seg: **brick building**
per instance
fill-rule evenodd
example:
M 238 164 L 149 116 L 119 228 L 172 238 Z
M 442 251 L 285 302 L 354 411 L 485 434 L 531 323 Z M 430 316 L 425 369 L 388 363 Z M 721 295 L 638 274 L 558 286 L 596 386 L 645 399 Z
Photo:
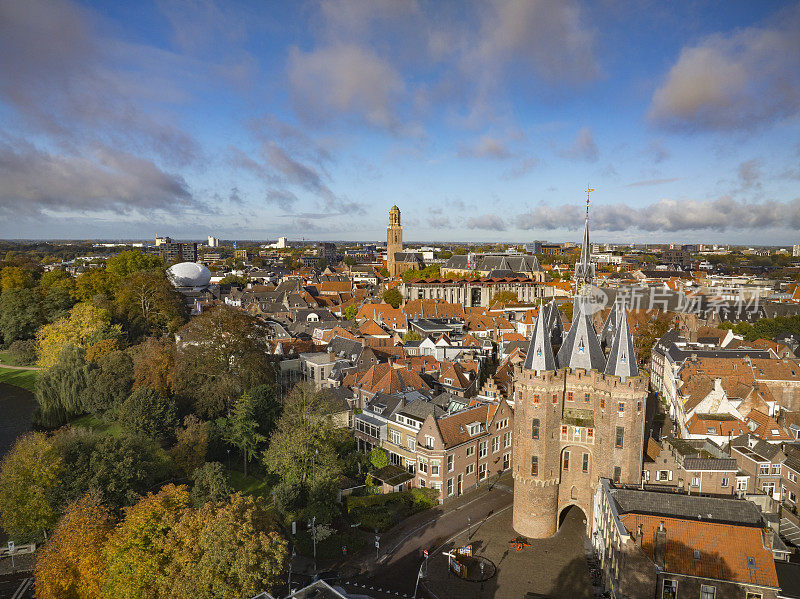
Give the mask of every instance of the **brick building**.
M 592 322 L 587 295 L 595 275 L 589 251 L 588 206 L 581 260 L 575 267 L 576 291 L 572 323 L 556 355 L 553 348 L 554 307 L 545 306 L 539 311 L 524 365 L 515 369 L 514 386 L 515 416 L 514 420 L 513 473 L 515 484 L 513 511 L 513 529 L 528 537 L 539 538 L 553 535 L 567 506 L 578 506 L 591 522 L 594 494 L 602 476 L 623 483 L 639 484 L 641 475 L 641 461 L 644 430 L 644 404 L 647 394 L 647 378 L 639 375 L 625 308 L 615 309 L 612 315 L 613 332 L 607 356 Z
M 646 484 L 666 487 L 691 494 L 726 496 L 734 495 L 737 481 L 738 465 L 735 459 L 710 440 L 688 440 L 668 437 L 660 444 L 650 438 L 645 454 L 643 466 L 643 479 Z

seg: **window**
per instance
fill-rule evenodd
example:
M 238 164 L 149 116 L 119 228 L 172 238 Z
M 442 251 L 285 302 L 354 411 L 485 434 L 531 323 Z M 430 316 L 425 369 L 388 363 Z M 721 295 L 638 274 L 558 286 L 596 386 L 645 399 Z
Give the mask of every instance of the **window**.
M 467 475 L 471 475 L 474 471 L 474 464 L 468 464 L 465 469 L 465 474 Z
M 474 455 L 475 453 L 475 446 L 470 446 L 466 448 L 466 456 L 469 457 Z
M 427 474 L 428 470 L 428 463 L 427 459 L 423 458 L 419 458 L 419 464 L 418 468 L 419 472 Z
M 433 476 L 437 476 L 439 475 L 440 465 L 440 461 L 438 460 L 431 460 L 431 465 L 430 474 Z
M 532 439 L 539 439 L 540 420 L 538 419 L 532 419 Z
M 420 479 L 419 483 L 421 488 L 425 488 L 426 486 L 426 481 L 424 479 Z
M 594 429 L 592 428 L 588 428 L 587 431 L 587 441 L 592 444 L 594 437 Z
M 605 409 L 605 398 L 603 397 L 601 397 L 600 402 L 600 407 L 601 409 Z
M 569 464 L 570 452 L 568 451 L 564 451 L 563 454 L 563 470 L 568 471 L 569 469 Z
M 478 480 L 480 481 L 485 479 L 486 478 L 487 470 L 487 465 L 484 463 L 479 465 L 478 472 Z
M 452 455 L 448 455 L 447 458 L 447 470 L 448 472 L 452 472 L 454 468 L 454 456 Z
M 568 426 L 566 425 L 562 425 L 561 429 L 561 433 L 562 437 L 566 437 L 566 436 L 568 432 Z
M 511 446 L 511 434 L 510 432 L 506 432 L 505 434 L 504 432 L 503 439 L 504 443 L 503 444 L 504 448 L 507 448 Z
M 585 393 L 584 396 L 584 402 L 586 403 L 590 403 L 590 395 L 589 393 Z
M 582 464 L 582 472 L 584 473 L 588 473 L 589 467 L 589 454 L 587 453 L 583 453 Z
M 494 453 L 498 451 L 499 451 L 500 445 L 500 438 L 499 436 L 495 436 L 492 440 L 492 452 Z
M 699 487 L 700 485 L 700 478 L 698 477 L 692 477 L 691 484 L 692 487 Z
M 618 413 L 619 417 L 623 417 L 624 416 L 625 406 L 624 402 L 618 402 Z
M 532 456 L 531 459 L 531 476 L 538 476 L 538 457 L 536 456 Z
M 478 456 L 480 458 L 478 459 L 485 458 L 487 454 L 487 442 L 482 440 L 479 444 Z
M 787 473 L 788 481 L 796 483 L 798 479 L 798 478 L 796 474 L 790 471 Z
M 746 595 L 746 599 L 763 599 L 763 597 L 762 593 L 752 592 L 747 592 Z
M 506 418 L 501 420 L 496 423 L 496 429 L 499 430 L 504 428 L 508 426 L 508 418 Z
M 616 431 L 615 446 L 617 448 L 623 448 L 624 432 L 624 427 L 616 427 Z
M 467 429 L 470 436 L 474 435 L 480 432 L 481 431 L 481 427 L 480 423 L 472 423 L 467 426 Z
M 759 474 L 762 475 L 768 475 L 769 473 L 769 465 L 767 464 L 761 464 L 759 468 Z
M 746 491 L 747 489 L 748 482 L 746 478 L 742 478 L 744 479 L 737 479 L 736 486 L 736 490 L 739 491 Z
M 454 479 L 451 478 L 447 479 L 447 496 L 451 496 L 453 493 L 453 480 Z
M 637 401 L 637 413 L 641 413 L 642 411 L 642 401 Z
M 534 394 L 533 399 L 534 406 L 538 407 L 540 403 L 540 395 L 538 394 Z
M 670 477 L 671 472 L 668 470 L 658 470 L 660 471 L 656 471 L 656 481 L 662 481 L 671 480 L 671 475 Z
M 677 599 L 677 590 L 678 584 L 676 580 L 669 580 L 665 579 L 663 582 L 662 591 L 662 599 Z
M 442 487 L 442 486 L 441 482 L 432 482 L 431 484 L 431 488 L 435 490 L 440 491 Z
M 729 478 L 727 477 L 723 477 L 721 480 L 721 486 L 724 488 L 728 487 L 730 483 Z
M 389 433 L 390 440 L 393 444 L 397 445 L 401 445 L 402 441 L 402 437 L 400 432 L 394 430 L 390 430 Z
M 791 491 L 788 494 L 788 501 L 793 504 L 796 504 L 796 493 Z
M 572 402 L 573 400 L 573 392 L 569 391 L 571 392 L 567 392 L 567 401 Z
M 756 569 L 756 565 L 755 558 L 750 556 L 749 555 L 746 559 L 747 567 L 749 569 Z
M 617 466 L 614 469 L 613 476 L 613 480 L 616 484 L 620 482 L 621 474 L 621 467 Z
M 557 394 L 553 394 L 552 397 L 552 402 L 554 405 L 558 403 L 558 396 Z
M 511 453 L 505 453 L 503 456 L 503 470 L 508 470 L 510 466 Z
M 772 467 L 772 474 L 780 474 L 781 470 L 781 465 L 779 464 L 773 464 Z
M 415 450 L 416 446 L 416 439 L 413 437 L 409 436 L 407 439 L 407 443 L 408 449 L 413 450 L 411 451 Z
M 426 448 L 432 449 L 434 446 L 434 438 L 431 436 L 427 436 L 426 434 L 425 439 L 425 444 Z
M 716 588 L 714 586 L 706 585 L 702 585 L 701 588 L 700 599 L 715 599 Z

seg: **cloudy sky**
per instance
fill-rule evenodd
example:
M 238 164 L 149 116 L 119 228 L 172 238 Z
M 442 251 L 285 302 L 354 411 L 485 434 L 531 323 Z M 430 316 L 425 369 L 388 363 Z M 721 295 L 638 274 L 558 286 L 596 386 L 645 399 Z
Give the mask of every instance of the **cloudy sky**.
M 384 237 L 388 208 L 399 204 L 408 240 L 561 240 L 578 238 L 585 187 L 593 186 L 594 239 L 625 241 L 718 241 L 771 244 L 800 242 L 800 3 L 728 1 L 721 2 L 485 0 L 474 1 L 338 0 L 315 2 L 148 1 L 83 3 L 64 0 L 0 0 L 0 237 L 90 238 L 201 237 L 211 233 L 224 238 L 378 239 Z

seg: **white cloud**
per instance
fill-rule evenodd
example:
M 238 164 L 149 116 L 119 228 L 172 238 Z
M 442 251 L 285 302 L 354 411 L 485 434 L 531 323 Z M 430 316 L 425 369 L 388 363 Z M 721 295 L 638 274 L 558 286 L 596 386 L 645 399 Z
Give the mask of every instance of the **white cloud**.
M 559 154 L 567 158 L 579 160 L 584 160 L 590 162 L 596 162 L 599 158 L 599 150 L 594 140 L 593 135 L 590 129 L 584 127 L 578 131 L 575 139 L 570 146 L 559 151 Z
M 500 216 L 493 214 L 485 214 L 480 216 L 470 217 L 467 221 L 466 226 L 470 229 L 492 230 L 503 231 L 506 229 L 506 225 L 504 221 Z

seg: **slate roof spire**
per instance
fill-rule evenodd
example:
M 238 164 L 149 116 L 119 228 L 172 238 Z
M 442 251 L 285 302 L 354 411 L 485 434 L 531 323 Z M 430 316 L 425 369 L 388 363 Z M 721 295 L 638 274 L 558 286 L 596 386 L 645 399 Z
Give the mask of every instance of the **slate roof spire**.
M 638 376 L 638 366 L 637 366 L 632 337 L 628 323 L 627 316 L 627 311 L 624 304 L 618 308 L 618 318 L 617 325 L 610 351 L 608 357 L 608 361 L 605 370 L 605 374 L 618 376 L 624 378 L 629 377 Z
M 547 322 L 546 308 L 542 305 L 537 316 L 532 337 L 528 349 L 524 366 L 527 369 L 534 370 L 538 373 L 542 371 L 552 371 L 556 370 L 556 364 L 550 337 L 550 332 Z
M 600 334 L 600 338 L 601 344 L 604 348 L 608 348 L 613 342 L 618 325 L 619 316 L 618 307 L 618 302 L 615 301 L 604 324 Z
M 575 288 L 576 294 L 580 292 L 582 286 L 592 284 L 595 276 L 595 270 L 594 265 L 591 260 L 591 248 L 589 240 L 589 194 L 594 189 L 587 189 L 586 209 L 586 213 L 584 233 L 581 251 L 580 260 L 575 266 Z
M 583 305 L 585 300 L 581 296 L 576 296 L 573 308 L 573 320 L 565 339 L 556 357 L 557 368 L 569 367 L 574 369 L 579 368 L 589 371 L 593 369 L 603 371 L 606 365 L 605 357 L 597 334 L 592 323 L 590 315 Z

